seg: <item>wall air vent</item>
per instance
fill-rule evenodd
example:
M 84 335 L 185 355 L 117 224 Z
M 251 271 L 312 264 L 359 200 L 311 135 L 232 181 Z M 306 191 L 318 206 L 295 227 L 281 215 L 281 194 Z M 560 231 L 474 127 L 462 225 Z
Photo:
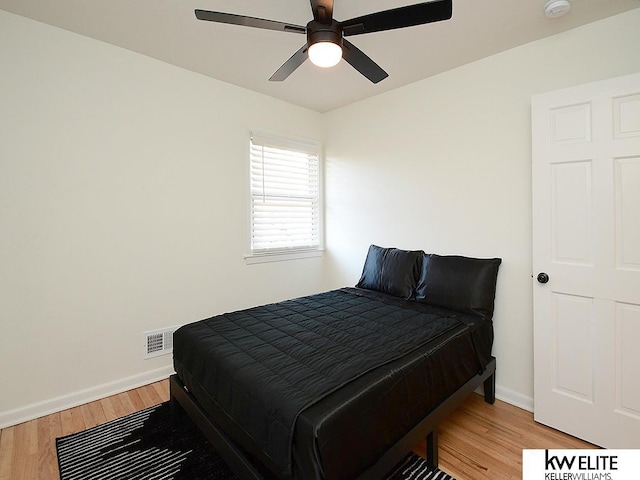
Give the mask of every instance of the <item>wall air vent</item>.
M 167 328 L 158 330 L 144 332 L 144 357 L 145 359 L 167 354 L 172 353 L 173 345 L 173 333 L 179 327 L 177 326 Z

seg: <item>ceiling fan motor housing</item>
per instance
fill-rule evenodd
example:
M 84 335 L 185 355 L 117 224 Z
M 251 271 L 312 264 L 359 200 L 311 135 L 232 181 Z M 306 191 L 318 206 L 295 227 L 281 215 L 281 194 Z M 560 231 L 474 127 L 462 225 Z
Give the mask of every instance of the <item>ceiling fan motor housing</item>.
M 336 20 L 332 20 L 331 24 L 326 24 L 312 20 L 307 25 L 306 31 L 307 35 L 307 45 L 310 46 L 319 42 L 330 42 L 336 44 L 342 48 L 343 46 L 343 39 L 342 30 L 339 24 Z

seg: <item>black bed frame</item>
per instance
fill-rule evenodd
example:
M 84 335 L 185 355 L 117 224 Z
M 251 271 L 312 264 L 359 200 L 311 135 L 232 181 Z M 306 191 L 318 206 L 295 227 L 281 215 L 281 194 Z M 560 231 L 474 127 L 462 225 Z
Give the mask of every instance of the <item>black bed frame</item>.
M 495 380 L 496 360 L 492 357 L 485 370 L 469 380 L 437 407 L 422 421 L 410 431 L 397 443 L 392 447 L 372 466 L 356 479 L 359 480 L 377 480 L 384 479 L 391 469 L 411 451 L 419 441 L 426 437 L 426 456 L 428 464 L 432 468 L 438 466 L 438 424 L 454 410 L 473 392 L 482 384 L 484 388 L 484 398 L 487 403 L 493 404 L 495 400 Z M 177 375 L 170 376 L 170 395 L 172 410 L 183 409 L 204 434 L 216 450 L 241 480 L 269 480 L 278 478 L 250 459 L 247 454 L 220 429 L 202 408 Z

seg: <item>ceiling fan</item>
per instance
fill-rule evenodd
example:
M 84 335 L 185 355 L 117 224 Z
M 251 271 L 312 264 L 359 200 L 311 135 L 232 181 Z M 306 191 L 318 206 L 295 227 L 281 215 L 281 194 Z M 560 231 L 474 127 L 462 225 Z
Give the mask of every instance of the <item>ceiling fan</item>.
M 341 57 L 373 83 L 378 83 L 389 75 L 370 58 L 344 37 L 407 27 L 451 19 L 452 13 L 452 0 L 436 0 L 397 8 L 366 15 L 340 22 L 333 18 L 333 0 L 310 0 L 313 18 L 305 27 L 276 21 L 226 13 L 195 9 L 195 15 L 200 20 L 303 34 L 307 35 L 307 42 L 284 63 L 268 80 L 273 81 L 283 81 L 301 65 L 308 58 L 318 66 L 329 67 L 338 63 Z

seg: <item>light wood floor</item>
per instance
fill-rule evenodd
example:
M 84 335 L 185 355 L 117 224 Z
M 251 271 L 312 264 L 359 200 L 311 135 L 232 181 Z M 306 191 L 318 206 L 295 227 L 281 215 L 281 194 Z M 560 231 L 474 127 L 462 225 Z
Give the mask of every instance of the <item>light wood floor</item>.
M 532 414 L 498 400 L 494 405 L 485 404 L 481 396 L 474 394 L 441 425 L 439 436 L 440 448 L 439 452 L 440 467 L 459 480 L 500 480 L 521 479 L 522 450 L 526 448 L 589 448 L 593 446 L 535 423 Z M 59 480 L 55 448 L 55 438 L 77 432 L 168 400 L 168 380 L 160 382 L 4 429 L 0 430 L 0 480 Z M 425 450 L 424 445 L 418 445 L 415 451 L 422 455 Z
M 483 396 L 474 394 L 442 423 L 439 429 L 439 467 L 459 480 L 522 480 L 522 449 L 551 449 L 596 448 L 592 445 L 558 431 L 534 422 L 532 413 L 497 400 L 493 406 L 485 403 Z M 423 444 L 414 450 L 422 455 L 426 448 Z

